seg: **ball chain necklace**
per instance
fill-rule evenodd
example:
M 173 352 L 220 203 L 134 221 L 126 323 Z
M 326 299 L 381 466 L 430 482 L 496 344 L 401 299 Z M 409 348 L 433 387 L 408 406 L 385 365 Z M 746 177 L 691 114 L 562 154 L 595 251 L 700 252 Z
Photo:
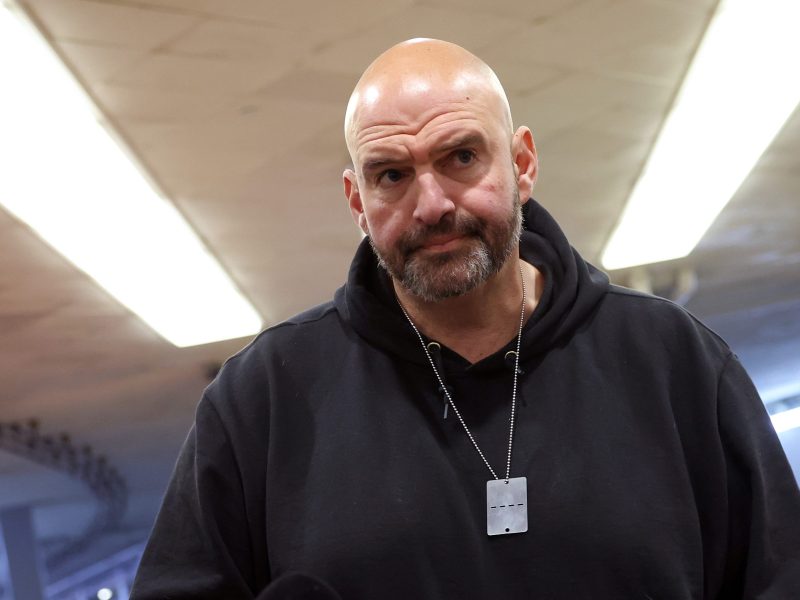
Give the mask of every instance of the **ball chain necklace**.
M 440 374 L 420 332 L 398 298 L 398 303 L 402 311 L 418 338 L 444 394 L 462 426 L 493 478 L 486 483 L 487 518 L 487 534 L 491 536 L 526 532 L 528 528 L 527 501 L 527 477 L 510 478 L 514 428 L 521 339 L 525 312 L 526 290 L 521 264 L 520 273 L 522 284 L 522 304 L 516 346 L 511 405 L 510 423 L 505 478 L 500 479 L 484 455 L 454 402 Z

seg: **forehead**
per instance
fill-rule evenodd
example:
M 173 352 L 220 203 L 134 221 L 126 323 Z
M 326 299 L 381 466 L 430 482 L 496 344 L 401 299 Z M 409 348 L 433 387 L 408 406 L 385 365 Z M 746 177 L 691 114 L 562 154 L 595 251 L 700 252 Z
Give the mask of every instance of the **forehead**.
M 486 144 L 502 137 L 502 118 L 486 93 L 467 89 L 442 88 L 418 85 L 415 89 L 400 89 L 391 94 L 376 86 L 364 88 L 354 111 L 348 136 L 354 161 L 362 162 L 367 154 L 378 152 L 413 150 L 418 146 L 436 145 L 460 137 L 482 138 Z

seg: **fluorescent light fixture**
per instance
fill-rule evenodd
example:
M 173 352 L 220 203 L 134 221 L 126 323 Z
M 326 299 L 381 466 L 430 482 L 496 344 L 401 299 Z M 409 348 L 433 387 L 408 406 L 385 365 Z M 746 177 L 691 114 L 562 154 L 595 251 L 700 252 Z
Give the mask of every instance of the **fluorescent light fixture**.
M 147 179 L 116 139 L 89 98 L 47 44 L 14 6 L 7 2 L 0 7 L 0 79 L 3 89 L 0 95 L 0 203 L 171 343 L 181 347 L 252 335 L 261 328 L 261 319 L 176 209 Z
M 739 187 L 800 101 L 800 34 L 800 2 L 796 0 L 722 0 L 712 19 L 640 178 L 635 185 L 621 218 L 602 256 L 602 263 L 609 270 L 679 258 L 688 255 Z
M 771 415 L 771 419 L 776 432 L 781 433 L 795 428 L 800 427 L 800 407 L 798 407 Z

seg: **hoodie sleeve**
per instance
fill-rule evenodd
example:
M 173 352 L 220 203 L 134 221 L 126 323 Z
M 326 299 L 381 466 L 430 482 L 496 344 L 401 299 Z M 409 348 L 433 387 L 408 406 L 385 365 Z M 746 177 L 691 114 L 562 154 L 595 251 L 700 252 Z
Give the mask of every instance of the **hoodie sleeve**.
M 726 457 L 728 496 L 728 521 L 727 560 L 722 588 L 716 597 L 728 599 L 738 598 L 772 600 L 794 598 L 800 588 L 800 493 L 793 474 L 770 420 L 754 386 L 736 357 L 732 356 L 727 362 L 720 378 L 718 404 L 719 426 Z
M 245 480 L 228 432 L 214 404 L 205 395 L 198 407 L 195 422 L 182 449 L 155 524 L 141 561 L 130 597 L 134 600 L 163 599 L 252 598 L 266 585 L 268 573 L 266 558 L 253 541 L 258 532 L 252 530 Z M 259 571 L 255 565 L 263 565 Z

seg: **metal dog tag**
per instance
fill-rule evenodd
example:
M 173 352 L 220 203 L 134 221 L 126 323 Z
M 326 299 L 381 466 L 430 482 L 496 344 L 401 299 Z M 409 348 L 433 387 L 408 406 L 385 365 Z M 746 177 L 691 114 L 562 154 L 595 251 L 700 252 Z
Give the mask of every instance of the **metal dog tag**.
M 506 480 L 502 479 L 487 481 L 487 532 L 489 536 L 528 532 L 527 498 L 527 477 L 518 477 Z

